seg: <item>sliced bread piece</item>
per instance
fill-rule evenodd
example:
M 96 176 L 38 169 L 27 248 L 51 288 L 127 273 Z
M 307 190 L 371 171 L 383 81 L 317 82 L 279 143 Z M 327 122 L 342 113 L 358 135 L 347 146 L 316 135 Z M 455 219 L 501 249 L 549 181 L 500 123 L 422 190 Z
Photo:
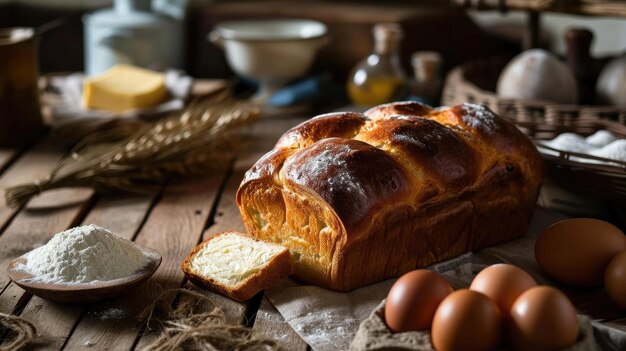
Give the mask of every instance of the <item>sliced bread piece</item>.
M 264 242 L 248 235 L 233 231 L 228 231 L 216 235 L 202 242 L 193 249 L 182 264 L 182 269 L 187 277 L 194 283 L 227 296 L 234 300 L 242 302 L 248 300 L 260 291 L 265 289 L 293 273 L 294 267 L 292 259 L 288 249 L 280 245 Z

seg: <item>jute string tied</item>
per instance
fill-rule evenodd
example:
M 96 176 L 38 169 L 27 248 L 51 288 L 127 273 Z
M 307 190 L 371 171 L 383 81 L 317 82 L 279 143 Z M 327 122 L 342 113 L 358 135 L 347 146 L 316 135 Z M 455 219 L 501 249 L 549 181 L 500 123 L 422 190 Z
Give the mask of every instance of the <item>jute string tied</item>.
M 36 329 L 32 323 L 20 317 L 8 314 L 0 313 L 0 351 L 10 351 L 17 350 L 23 347 L 34 339 L 36 335 Z
M 230 350 L 253 351 L 267 351 L 284 350 L 272 339 L 258 334 L 255 330 L 243 326 L 231 325 L 226 324 L 223 310 L 212 302 L 210 298 L 198 292 L 186 289 L 171 289 L 163 292 L 138 316 L 142 320 L 147 320 L 148 329 L 153 329 L 153 324 L 158 323 L 163 330 L 154 342 L 142 350 L 147 351 L 194 350 L 208 350 L 213 351 Z M 172 307 L 172 302 L 178 295 L 179 299 L 176 307 Z M 164 318 L 156 317 L 157 313 Z

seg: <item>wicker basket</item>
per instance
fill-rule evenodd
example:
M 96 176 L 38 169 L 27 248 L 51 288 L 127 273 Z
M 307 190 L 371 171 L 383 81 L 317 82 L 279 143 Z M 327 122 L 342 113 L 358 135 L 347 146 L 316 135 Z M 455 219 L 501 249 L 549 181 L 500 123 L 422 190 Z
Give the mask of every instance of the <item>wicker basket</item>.
M 626 110 L 610 106 L 564 105 L 546 101 L 505 99 L 497 96 L 494 91 L 500 73 L 509 60 L 501 58 L 470 62 L 453 69 L 448 75 L 442 96 L 443 105 L 452 105 L 465 102 L 471 102 L 485 105 L 495 112 L 516 122 L 531 122 L 536 124 L 551 123 L 555 125 L 562 124 L 574 119 L 587 120 L 606 119 L 626 124 Z
M 499 98 L 494 92 L 497 79 L 507 60 L 501 59 L 494 59 L 469 63 L 456 68 L 448 75 L 442 98 L 443 105 L 453 105 L 465 102 L 469 102 L 486 105 L 493 111 L 514 122 L 521 130 L 532 138 L 538 146 L 542 144 L 542 140 L 552 139 L 560 134 L 568 132 L 586 136 L 605 128 L 621 138 L 626 138 L 626 111 L 614 107 L 602 106 L 561 105 L 543 101 L 523 101 Z M 558 155 L 542 152 L 542 155 L 546 161 L 548 175 L 559 183 L 577 192 L 582 192 L 589 196 L 612 200 L 626 201 L 626 162 L 618 162 L 587 155 L 556 150 Z M 595 161 L 611 162 L 611 164 L 594 164 Z M 550 150 L 548 146 L 541 147 Z
M 582 121 L 578 119 L 572 119 L 568 125 L 553 125 L 549 124 L 537 125 L 528 124 L 528 129 L 544 159 L 546 163 L 547 173 L 550 178 L 556 181 L 561 185 L 574 191 L 579 192 L 591 197 L 622 202 L 626 202 L 626 162 L 616 161 L 590 155 L 558 150 L 543 144 L 543 139 L 552 139 L 562 133 L 569 132 L 587 136 L 599 130 L 608 130 L 620 138 L 626 138 L 626 126 L 614 122 L 601 120 L 591 121 Z
M 619 0 L 453 0 L 453 3 L 459 6 L 476 9 L 498 9 L 502 11 L 511 10 L 526 10 L 540 12 L 556 12 L 587 15 L 601 16 L 626 17 L 626 2 Z

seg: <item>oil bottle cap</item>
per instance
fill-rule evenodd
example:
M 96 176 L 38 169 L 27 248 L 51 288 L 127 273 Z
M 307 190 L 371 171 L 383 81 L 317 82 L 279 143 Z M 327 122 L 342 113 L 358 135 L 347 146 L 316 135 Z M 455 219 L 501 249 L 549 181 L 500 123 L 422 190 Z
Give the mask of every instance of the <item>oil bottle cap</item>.
M 376 24 L 373 28 L 373 33 L 375 41 L 375 51 L 380 54 L 389 54 L 396 50 L 399 42 L 403 35 L 403 31 L 400 25 L 395 23 L 382 23 Z

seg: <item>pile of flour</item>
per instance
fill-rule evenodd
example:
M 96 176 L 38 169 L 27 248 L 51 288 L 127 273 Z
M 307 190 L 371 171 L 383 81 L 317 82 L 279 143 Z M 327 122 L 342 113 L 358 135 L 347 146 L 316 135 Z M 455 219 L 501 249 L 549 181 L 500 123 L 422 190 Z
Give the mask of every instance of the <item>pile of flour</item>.
M 546 142 L 544 144 L 558 150 L 581 153 L 609 159 L 626 162 L 626 139 L 619 139 L 612 132 L 605 130 L 601 130 L 586 138 L 576 134 L 570 133 L 565 133 L 561 134 L 554 139 Z M 572 157 L 571 159 L 576 161 L 592 163 L 600 163 L 602 162 L 578 157 Z M 557 154 L 546 149 L 541 151 L 550 154 Z
M 149 259 L 143 251 L 135 244 L 105 229 L 95 225 L 85 225 L 87 226 L 76 227 L 57 234 L 46 244 L 25 254 L 26 263 L 17 268 L 33 275 L 32 280 L 45 283 L 52 283 L 71 284 L 107 281 L 128 276 L 136 272 L 148 264 Z

